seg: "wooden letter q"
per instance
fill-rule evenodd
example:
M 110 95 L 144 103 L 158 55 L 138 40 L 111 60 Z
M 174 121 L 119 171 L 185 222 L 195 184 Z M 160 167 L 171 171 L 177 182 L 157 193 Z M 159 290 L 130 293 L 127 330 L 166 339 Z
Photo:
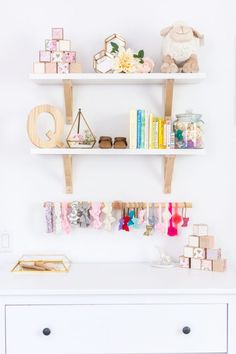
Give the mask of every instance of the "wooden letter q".
M 60 111 L 56 107 L 49 105 L 40 105 L 33 108 L 29 114 L 28 118 L 27 127 L 28 135 L 30 139 L 33 144 L 40 148 L 53 148 L 59 146 L 61 147 L 63 144 L 61 140 L 64 129 L 64 120 L 62 115 Z M 54 132 L 50 131 L 47 132 L 46 135 L 49 140 L 44 140 L 40 138 L 37 134 L 37 122 L 38 118 L 41 113 L 49 113 L 52 117 L 54 121 L 55 127 Z

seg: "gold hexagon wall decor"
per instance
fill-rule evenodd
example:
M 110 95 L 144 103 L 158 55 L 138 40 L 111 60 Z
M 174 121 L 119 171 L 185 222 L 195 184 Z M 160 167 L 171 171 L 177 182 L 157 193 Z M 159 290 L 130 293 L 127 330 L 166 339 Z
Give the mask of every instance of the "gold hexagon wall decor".
M 112 73 L 113 71 L 113 63 L 114 57 L 109 53 L 104 50 L 101 50 L 101 51 L 94 55 L 93 61 L 93 65 L 95 72 L 100 73 Z
M 112 35 L 106 38 L 105 41 L 105 48 L 106 52 L 107 52 L 113 55 L 117 55 L 116 54 L 120 48 L 126 48 L 126 40 L 121 36 L 117 34 L 112 34 Z

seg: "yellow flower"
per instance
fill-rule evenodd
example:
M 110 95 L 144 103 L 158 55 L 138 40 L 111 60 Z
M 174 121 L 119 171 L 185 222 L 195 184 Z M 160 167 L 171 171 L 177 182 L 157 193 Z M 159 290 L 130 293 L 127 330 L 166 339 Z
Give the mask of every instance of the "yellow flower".
M 136 68 L 137 62 L 133 56 L 133 53 L 131 49 L 124 50 L 126 49 L 123 48 L 121 49 L 120 49 L 118 54 L 114 61 L 114 72 L 117 73 L 131 73 L 136 71 Z

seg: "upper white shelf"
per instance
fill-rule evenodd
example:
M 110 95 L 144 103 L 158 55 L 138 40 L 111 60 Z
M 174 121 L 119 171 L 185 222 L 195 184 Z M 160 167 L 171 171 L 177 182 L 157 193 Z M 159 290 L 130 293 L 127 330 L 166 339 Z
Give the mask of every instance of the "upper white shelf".
M 174 79 L 176 84 L 191 84 L 200 82 L 206 78 L 206 73 L 197 73 L 193 74 L 189 73 L 176 73 L 172 74 L 166 73 L 154 73 L 146 74 L 142 73 L 126 74 L 113 74 L 85 73 L 81 73 L 75 74 L 71 73 L 69 74 L 30 74 L 29 78 L 38 84 L 49 84 L 47 85 L 56 84 L 63 84 L 63 80 L 72 80 L 74 85 L 75 84 L 91 85 L 98 84 L 100 85 L 105 84 L 123 84 L 121 85 L 130 84 L 163 84 L 166 80 L 170 79 Z
M 43 148 L 32 148 L 31 151 L 32 154 L 43 155 L 115 155 L 119 156 L 120 155 L 159 155 L 163 156 L 170 155 L 181 155 L 183 156 L 202 155 L 206 154 L 204 149 L 113 149 L 115 148 L 109 149 L 104 149 L 94 148 L 90 149 L 62 148 L 49 148 L 51 149 Z

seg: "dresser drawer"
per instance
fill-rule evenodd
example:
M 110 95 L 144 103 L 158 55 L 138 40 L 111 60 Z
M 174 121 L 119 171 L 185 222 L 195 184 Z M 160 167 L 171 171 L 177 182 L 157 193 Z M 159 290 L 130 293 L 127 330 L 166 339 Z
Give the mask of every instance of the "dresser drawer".
M 6 336 L 7 354 L 94 354 L 161 353 L 220 353 L 227 352 L 227 305 L 221 304 L 165 304 L 157 304 L 145 305 L 141 304 L 127 305 L 60 305 L 6 306 Z M 46 328 L 50 328 L 50 335 L 48 330 L 42 331 Z

